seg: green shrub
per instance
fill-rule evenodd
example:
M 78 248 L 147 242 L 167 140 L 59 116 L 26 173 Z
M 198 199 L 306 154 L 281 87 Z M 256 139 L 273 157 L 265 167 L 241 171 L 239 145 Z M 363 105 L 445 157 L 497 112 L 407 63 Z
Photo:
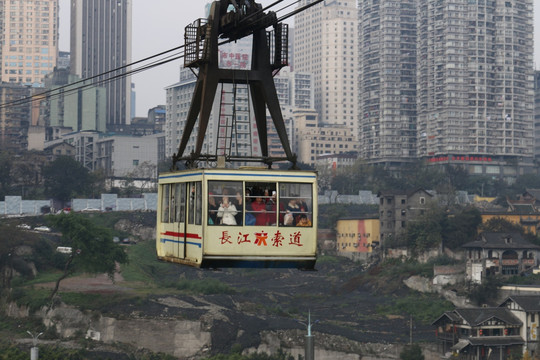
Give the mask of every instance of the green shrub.
M 0 342 L 0 360 L 27 360 L 28 358 L 28 352 L 25 352 L 18 348 L 13 345 L 2 342 Z
M 124 295 L 119 293 L 107 294 L 94 294 L 84 293 L 70 292 L 61 293 L 61 298 L 64 303 L 75 306 L 83 310 L 101 310 L 106 307 L 112 305 L 110 304 L 118 303 L 124 300 L 129 295 Z
M 454 309 L 454 305 L 450 302 L 432 295 L 418 293 L 414 293 L 413 295 L 398 298 L 389 305 L 377 307 L 377 312 L 382 315 L 399 314 L 408 314 L 413 317 L 413 321 L 418 321 L 424 324 L 429 324 L 436 318 L 446 311 Z
M 422 354 L 422 350 L 418 344 L 412 344 L 404 347 L 400 354 L 400 359 L 403 360 L 424 360 L 424 355 Z
M 11 294 L 11 300 L 16 302 L 20 306 L 28 306 L 30 313 L 32 313 L 38 310 L 42 307 L 48 304 L 49 298 L 51 293 L 50 290 L 44 289 L 22 288 L 14 288 Z

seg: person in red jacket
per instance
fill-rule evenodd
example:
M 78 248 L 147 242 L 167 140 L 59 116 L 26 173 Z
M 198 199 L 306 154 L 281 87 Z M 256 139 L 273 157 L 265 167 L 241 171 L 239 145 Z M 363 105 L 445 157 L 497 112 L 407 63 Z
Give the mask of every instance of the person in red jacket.
M 254 217 L 256 218 L 255 225 L 267 225 L 267 216 L 266 205 L 261 195 L 257 194 L 255 199 L 256 200 L 251 203 L 251 211 L 252 209 Z

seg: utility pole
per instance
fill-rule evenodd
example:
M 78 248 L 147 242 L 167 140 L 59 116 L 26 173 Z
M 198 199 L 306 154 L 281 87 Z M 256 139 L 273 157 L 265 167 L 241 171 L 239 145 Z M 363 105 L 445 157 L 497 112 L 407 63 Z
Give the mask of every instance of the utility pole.
M 412 315 L 410 315 L 410 339 L 409 344 L 412 345 L 413 341 L 413 326 Z
M 320 321 L 318 320 L 317 320 L 313 323 L 311 323 L 310 311 L 309 310 L 308 317 L 308 322 L 307 324 L 299 321 L 298 322 L 303 325 L 307 327 L 308 333 L 305 337 L 305 360 L 314 360 L 314 337 L 312 336 L 311 329 L 312 325 L 314 325 Z
M 38 360 L 39 356 L 39 349 L 37 345 L 37 343 L 38 337 L 42 335 L 44 333 L 40 332 L 39 334 L 35 335 L 34 335 L 29 331 L 26 332 L 33 338 L 33 345 L 31 349 L 31 360 Z

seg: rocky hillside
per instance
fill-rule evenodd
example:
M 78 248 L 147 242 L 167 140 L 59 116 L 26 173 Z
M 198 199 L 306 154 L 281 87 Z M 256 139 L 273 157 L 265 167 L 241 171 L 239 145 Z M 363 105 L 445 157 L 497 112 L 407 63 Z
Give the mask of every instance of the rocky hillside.
M 171 264 L 160 263 L 155 260 L 151 216 L 138 214 L 135 218 L 117 220 L 113 226 L 117 231 L 130 232 L 131 236 L 139 240 L 137 245 L 129 246 L 131 273 L 135 267 L 145 275 L 145 281 L 134 281 L 129 273 L 122 271 L 114 283 L 83 276 L 64 283 L 60 289 L 62 300 L 69 305 L 58 305 L 53 309 L 43 309 L 40 315 L 47 326 L 54 329 L 62 340 L 86 334 L 104 344 L 123 344 L 134 351 L 139 348 L 170 354 L 183 359 L 199 359 L 204 355 L 229 353 L 231 349 L 240 347 L 249 351 L 275 351 L 281 347 L 294 354 L 303 354 L 303 342 L 309 313 L 314 324 L 312 330 L 316 338 L 317 359 L 358 359 L 362 357 L 397 358 L 402 345 L 408 343 L 411 335 L 410 312 L 395 304 L 411 294 L 405 286 L 373 287 L 369 281 L 361 281 L 362 270 L 357 264 L 342 258 L 323 257 L 317 262 L 316 271 L 301 271 L 294 269 L 234 269 L 202 270 Z M 433 329 L 428 322 L 415 316 L 413 320 L 412 339 L 428 344 L 434 341 Z M 70 306 L 70 293 L 84 293 L 89 299 L 96 298 L 94 305 Z M 11 312 L 11 316 L 25 316 L 25 311 L 17 311 Z

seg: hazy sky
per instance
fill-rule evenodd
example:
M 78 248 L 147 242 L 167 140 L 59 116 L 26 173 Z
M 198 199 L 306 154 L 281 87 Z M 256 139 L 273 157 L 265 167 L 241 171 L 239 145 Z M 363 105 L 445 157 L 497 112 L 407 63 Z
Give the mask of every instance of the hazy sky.
M 195 20 L 204 16 L 204 5 L 208 1 L 192 0 L 132 0 L 133 18 L 132 23 L 133 33 L 132 60 L 136 61 L 173 48 L 182 45 L 184 41 L 184 27 Z M 133 76 L 131 82 L 135 83 L 136 99 L 136 116 L 147 116 L 148 109 L 160 104 L 165 104 L 165 92 L 164 88 L 177 82 L 180 68 L 184 62 L 180 59 Z M 69 52 L 69 18 L 70 0 L 60 0 L 60 50 Z M 540 70 L 540 0 L 533 0 L 535 11 L 535 27 L 534 31 L 535 45 L 535 67 Z M 270 10 L 277 11 L 287 4 L 292 4 L 295 0 L 286 0 Z M 279 17 L 294 9 L 295 5 L 277 13 Z M 275 0 L 258 0 L 264 7 L 276 1 Z

